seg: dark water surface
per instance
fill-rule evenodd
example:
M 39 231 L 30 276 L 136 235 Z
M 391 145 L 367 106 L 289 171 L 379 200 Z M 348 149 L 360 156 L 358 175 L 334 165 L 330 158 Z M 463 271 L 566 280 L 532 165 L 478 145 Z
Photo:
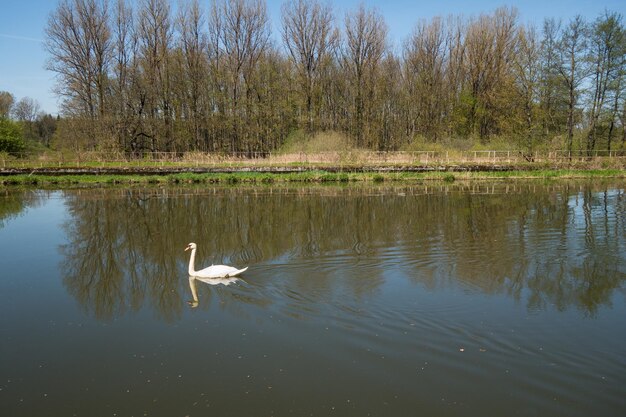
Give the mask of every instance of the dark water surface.
M 0 200 L 0 416 L 418 416 L 626 416 L 626 188 L 624 183 L 557 182 L 553 184 L 517 183 L 383 187 L 148 188 L 41 191 L 2 190 Z M 217 262 L 249 268 L 242 280 L 226 285 L 188 280 L 185 247 L 191 241 L 198 243 L 197 269 Z M 198 303 L 192 302 L 192 289 L 197 292 Z

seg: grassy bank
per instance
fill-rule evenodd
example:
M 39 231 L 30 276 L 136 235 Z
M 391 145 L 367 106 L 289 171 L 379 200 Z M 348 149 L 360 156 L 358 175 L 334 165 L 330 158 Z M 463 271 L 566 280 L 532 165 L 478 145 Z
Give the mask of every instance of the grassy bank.
M 16 175 L 0 177 L 0 186 L 51 186 L 58 185 L 65 186 L 69 185 L 162 184 L 223 184 L 228 185 L 247 184 L 304 183 L 394 182 L 409 181 L 442 181 L 446 182 L 476 180 L 521 179 L 565 179 L 588 178 L 626 178 L 626 170 L 558 170 L 512 171 L 458 172 L 397 172 L 387 173 L 383 172 L 375 173 L 366 172 L 354 173 L 336 173 L 317 170 L 293 173 L 270 173 L 246 172 L 224 173 L 183 173 L 164 175 L 140 175 L 134 174 L 118 175 Z

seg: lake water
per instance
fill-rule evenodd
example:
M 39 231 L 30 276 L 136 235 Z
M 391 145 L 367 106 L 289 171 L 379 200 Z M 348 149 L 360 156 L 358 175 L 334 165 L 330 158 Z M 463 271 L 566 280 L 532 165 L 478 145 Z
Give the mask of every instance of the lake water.
M 622 182 L 519 182 L 438 185 L 226 188 L 188 187 L 0 191 L 0 416 L 411 416 L 626 416 L 626 186 Z M 186 244 L 198 243 L 197 268 L 220 263 L 249 268 L 240 281 L 207 283 L 188 279 Z

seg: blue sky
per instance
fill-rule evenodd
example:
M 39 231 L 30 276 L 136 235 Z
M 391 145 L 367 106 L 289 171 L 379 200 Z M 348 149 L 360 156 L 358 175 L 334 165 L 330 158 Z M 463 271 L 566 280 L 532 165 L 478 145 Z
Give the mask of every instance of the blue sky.
M 49 14 L 58 5 L 56 0 L 2 0 L 0 19 L 0 91 L 9 91 L 18 99 L 27 96 L 37 100 L 44 111 L 56 114 L 58 107 L 57 99 L 53 92 L 54 75 L 44 69 L 47 58 L 42 46 L 44 30 Z M 347 1 L 331 1 L 337 19 L 341 22 L 346 11 L 353 9 L 361 2 L 368 6 L 375 6 L 385 18 L 390 30 L 391 41 L 398 46 L 410 32 L 418 20 L 452 14 L 470 16 L 490 12 L 502 5 L 514 6 L 519 10 L 521 23 L 535 23 L 539 26 L 545 17 L 561 18 L 565 21 L 577 14 L 581 14 L 589 20 L 593 20 L 606 9 L 626 15 L 626 0 L 550 0 L 510 1 L 492 0 L 470 1 L 454 0 L 422 1 L 396 0 L 349 0 Z M 267 6 L 276 36 L 280 20 L 280 7 L 284 0 L 267 0 Z M 172 5 L 178 4 L 178 0 L 171 0 Z M 201 0 L 201 4 L 208 4 L 208 0 Z

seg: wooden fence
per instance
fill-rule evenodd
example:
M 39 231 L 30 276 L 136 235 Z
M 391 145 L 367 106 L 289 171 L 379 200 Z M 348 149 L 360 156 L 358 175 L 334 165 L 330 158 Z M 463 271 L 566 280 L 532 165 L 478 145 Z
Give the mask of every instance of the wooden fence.
M 439 165 L 462 164 L 507 165 L 525 163 L 546 163 L 585 162 L 603 160 L 617 160 L 626 162 L 626 151 L 602 150 L 572 152 L 563 150 L 534 152 L 490 150 L 470 151 L 413 151 L 409 152 L 395 151 L 384 152 L 366 151 L 323 152 L 313 154 L 299 153 L 246 152 L 216 153 L 188 152 L 145 152 L 132 154 L 99 152 L 79 152 L 70 154 L 59 152 L 47 152 L 39 154 L 30 154 L 10 155 L 0 153 L 0 167 L 5 168 L 52 167 L 96 167 L 100 166 L 113 167 L 138 166 L 271 166 L 298 165 L 338 166 L 361 165 L 365 166 L 380 165 Z

